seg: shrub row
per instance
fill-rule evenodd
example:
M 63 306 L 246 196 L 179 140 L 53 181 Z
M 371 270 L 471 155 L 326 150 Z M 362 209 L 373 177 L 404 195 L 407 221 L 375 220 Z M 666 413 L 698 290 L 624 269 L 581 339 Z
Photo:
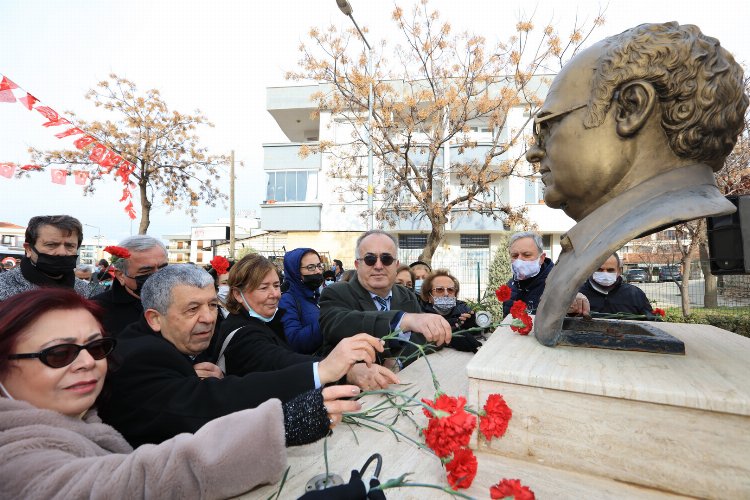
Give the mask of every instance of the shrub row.
M 730 331 L 746 337 L 750 337 L 750 308 L 694 308 L 688 317 L 683 317 L 682 312 L 680 308 L 670 308 L 665 310 L 666 314 L 666 321 L 679 323 L 706 324 Z

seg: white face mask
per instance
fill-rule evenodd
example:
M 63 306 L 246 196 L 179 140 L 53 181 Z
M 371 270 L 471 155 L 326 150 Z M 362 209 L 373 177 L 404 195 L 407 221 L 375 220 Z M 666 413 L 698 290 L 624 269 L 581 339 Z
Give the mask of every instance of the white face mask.
M 615 273 L 600 272 L 596 271 L 598 272 L 594 272 L 592 277 L 593 281 L 600 285 L 604 287 L 608 287 L 614 285 L 617 279 L 617 274 Z
M 438 296 L 433 298 L 433 306 L 435 310 L 442 314 L 448 314 L 456 305 L 457 301 L 456 297 L 448 296 Z
M 217 298 L 225 305 L 230 291 L 230 289 L 229 285 L 220 285 L 218 288 L 217 294 Z
M 0 389 L 5 397 L 11 400 L 15 400 L 14 399 L 1 382 L 0 384 Z
M 414 291 L 418 294 L 420 294 L 423 281 L 424 280 L 418 279 L 414 281 Z
M 271 321 L 275 316 L 278 309 L 277 307 L 273 315 L 269 317 L 266 317 L 259 314 L 252 309 L 247 302 L 242 292 L 239 293 L 250 317 L 253 317 L 267 323 Z
M 540 271 L 541 265 L 538 259 L 532 261 L 528 261 L 518 258 L 513 261 L 511 265 L 514 279 L 518 281 L 528 279 L 537 275 Z

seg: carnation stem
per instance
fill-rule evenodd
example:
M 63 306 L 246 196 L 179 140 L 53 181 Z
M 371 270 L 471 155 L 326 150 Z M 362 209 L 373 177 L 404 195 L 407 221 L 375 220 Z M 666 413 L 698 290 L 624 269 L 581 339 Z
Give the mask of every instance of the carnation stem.
M 374 488 L 371 489 L 376 490 L 383 490 L 392 488 L 411 487 L 416 487 L 436 489 L 444 492 L 452 496 L 472 500 L 477 500 L 473 497 L 456 491 L 448 487 L 435 485 L 427 483 L 417 483 L 405 482 L 400 478 L 393 480 L 389 480 Z

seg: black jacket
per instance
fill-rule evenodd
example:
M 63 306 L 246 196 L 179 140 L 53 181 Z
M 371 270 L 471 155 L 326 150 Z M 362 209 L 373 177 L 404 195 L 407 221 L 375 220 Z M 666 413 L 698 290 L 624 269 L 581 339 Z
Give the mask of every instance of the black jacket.
M 456 306 L 447 314 L 443 316 L 450 325 L 453 332 L 466 329 L 472 328 L 477 326 L 473 312 L 464 301 L 457 300 Z M 440 314 L 433 306 L 431 303 L 422 302 L 422 310 L 427 313 Z M 460 316 L 465 313 L 469 313 L 472 315 L 461 324 L 459 321 Z
M 645 293 L 639 287 L 622 282 L 622 277 L 618 277 L 617 281 L 612 289 L 606 294 L 602 293 L 594 288 L 591 283 L 590 279 L 586 281 L 579 291 L 589 299 L 591 310 L 593 312 L 614 314 L 615 313 L 626 313 L 651 316 L 653 313 L 652 307 Z
M 507 301 L 503 303 L 503 315 L 507 317 L 514 302 L 520 300 L 526 303 L 528 312 L 533 315 L 541 302 L 542 293 L 544 293 L 546 280 L 548 275 L 554 267 L 554 263 L 549 258 L 545 258 L 539 273 L 534 277 L 524 280 L 517 280 L 513 279 L 509 280 L 507 284 L 511 289 L 511 298 Z
M 104 421 L 119 431 L 134 448 L 145 443 L 159 443 L 183 432 L 194 433 L 209 421 L 236 411 L 255 407 L 271 398 L 279 398 L 283 403 L 315 387 L 310 364 L 298 364 L 276 372 L 254 373 L 241 377 L 229 375 L 221 379 L 213 378 L 199 379 L 193 368 L 194 361 L 188 356 L 181 353 L 142 319 L 126 328 L 120 335 L 115 353 L 121 366 L 108 374 L 104 394 L 99 403 L 99 413 Z
M 279 309 L 271 322 L 267 323 L 246 314 L 229 314 L 222 324 L 220 333 L 221 345 L 227 335 L 236 329 L 241 328 L 232 338 L 225 351 L 226 373 L 233 375 L 243 375 L 255 372 L 265 372 L 277 370 L 304 363 L 308 366 L 312 378 L 312 362 L 321 361 L 319 357 L 294 352 L 285 340 L 282 323 L 283 309 Z
M 104 309 L 103 326 L 106 332 L 111 336 L 118 338 L 121 332 L 129 325 L 140 320 L 143 315 L 143 308 L 140 300 L 127 292 L 126 288 L 119 283 L 115 278 L 109 290 L 93 297 L 92 300 Z

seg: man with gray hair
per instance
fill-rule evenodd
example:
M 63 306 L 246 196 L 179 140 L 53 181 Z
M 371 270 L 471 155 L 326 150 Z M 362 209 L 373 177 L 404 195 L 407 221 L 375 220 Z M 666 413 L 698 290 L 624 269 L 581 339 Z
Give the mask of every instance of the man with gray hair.
M 115 270 L 115 278 L 110 289 L 92 298 L 104 309 L 104 327 L 106 332 L 115 338 L 130 324 L 139 320 L 143 314 L 143 308 L 140 295 L 144 283 L 151 275 L 168 264 L 167 250 L 163 244 L 157 239 L 147 235 L 134 235 L 122 240 L 118 246 L 127 250 L 130 256 L 126 258 L 117 258 L 113 263 Z
M 400 338 L 416 343 L 431 342 L 438 346 L 451 343 L 451 326 L 440 314 L 423 313 L 416 295 L 401 285 L 396 284 L 396 277 L 399 264 L 397 257 L 397 242 L 391 234 L 381 230 L 371 230 L 362 234 L 356 242 L 355 259 L 356 275 L 348 282 L 338 282 L 324 289 L 319 302 L 321 330 L 326 348 L 330 351 L 340 340 L 363 332 L 378 337 L 384 337 L 392 331 L 401 331 Z M 409 355 L 413 349 L 408 344 L 405 348 L 402 342 L 392 341 L 389 345 L 392 351 L 404 348 L 400 357 Z
M 219 305 L 212 277 L 202 268 L 188 264 L 177 264 L 166 267 L 147 280 L 141 291 L 141 301 L 145 310 L 141 320 L 128 326 L 120 335 L 115 353 L 120 365 L 107 376 L 108 396 L 100 403 L 99 414 L 105 422 L 113 426 L 135 447 L 145 443 L 158 443 L 184 432 L 194 433 L 208 421 L 236 411 L 255 407 L 272 398 L 278 398 L 284 403 L 303 393 L 320 388 L 313 375 L 313 361 L 295 364 L 278 371 L 255 372 L 242 376 L 223 376 L 216 366 L 208 362 Z M 333 416 L 335 405 L 328 408 L 331 425 L 338 416 Z M 346 385 L 352 395 L 359 394 L 359 388 Z M 374 361 L 374 351 L 364 359 L 368 363 Z M 351 360 L 346 368 L 350 368 L 357 360 Z
M 535 314 L 545 289 L 546 280 L 548 275 L 554 267 L 554 263 L 547 257 L 543 247 L 543 239 L 539 234 L 529 231 L 525 231 L 512 234 L 509 240 L 509 251 L 511 259 L 512 278 L 507 283 L 511 290 L 511 298 L 503 303 L 503 313 L 507 317 L 514 302 L 518 300 L 525 302 L 529 314 Z M 589 314 L 588 299 L 580 292 L 567 312 L 578 314 Z

